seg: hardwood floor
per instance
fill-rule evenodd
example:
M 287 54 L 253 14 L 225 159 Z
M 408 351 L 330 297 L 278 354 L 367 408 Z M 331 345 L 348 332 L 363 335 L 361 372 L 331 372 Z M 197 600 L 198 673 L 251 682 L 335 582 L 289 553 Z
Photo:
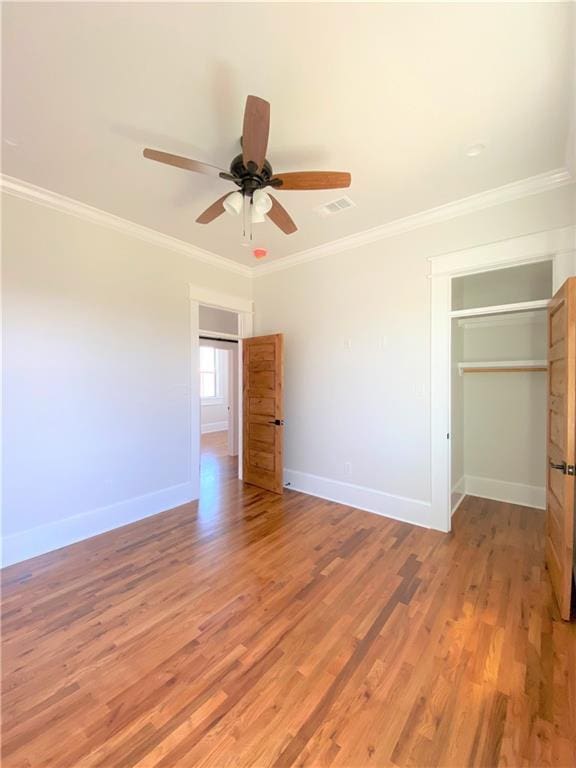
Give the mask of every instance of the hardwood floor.
M 574 700 L 568 683 L 576 668 L 576 626 L 560 622 L 543 565 L 543 514 L 538 511 L 474 498 L 466 499 L 456 514 L 452 536 L 425 530 L 290 491 L 281 497 L 238 484 L 235 461 L 212 448 L 203 454 L 203 495 L 200 505 L 191 504 L 9 568 L 3 572 L 4 768 L 70 767 L 143 768 L 178 766 L 349 766 L 576 766 Z
M 205 434 L 201 436 L 201 449 L 202 459 L 210 460 L 215 459 L 215 465 L 220 469 L 220 464 L 219 459 L 224 459 L 227 455 L 227 445 L 228 433 L 225 431 L 219 431 Z M 225 462 L 221 465 L 225 467 L 229 465 L 233 467 L 237 466 L 237 459 L 235 465 L 232 459 L 232 462 Z M 206 470 L 206 462 L 202 468 L 204 474 Z

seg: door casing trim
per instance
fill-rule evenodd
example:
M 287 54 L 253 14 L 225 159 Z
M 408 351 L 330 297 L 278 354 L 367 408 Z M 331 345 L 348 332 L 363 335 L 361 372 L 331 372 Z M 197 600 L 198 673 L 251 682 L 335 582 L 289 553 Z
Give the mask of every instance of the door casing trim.
M 242 401 L 242 339 L 253 336 L 253 325 L 254 303 L 251 299 L 210 290 L 204 287 L 189 284 L 191 344 L 191 407 L 190 411 L 191 423 L 191 468 L 192 480 L 195 490 L 195 499 L 200 497 L 200 441 L 201 437 L 199 376 L 197 374 L 199 367 L 199 305 L 203 305 L 238 313 L 238 401 L 237 405 L 238 421 L 238 477 L 242 480 L 243 470 Z

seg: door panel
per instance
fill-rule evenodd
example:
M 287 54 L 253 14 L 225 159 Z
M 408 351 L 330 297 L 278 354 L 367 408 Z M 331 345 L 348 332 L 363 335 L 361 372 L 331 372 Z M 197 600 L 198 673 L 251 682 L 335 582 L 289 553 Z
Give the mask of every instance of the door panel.
M 275 441 L 275 436 L 276 428 L 274 425 L 254 423 L 249 425 L 249 437 L 252 442 L 261 442 L 269 445 L 273 445 Z
M 546 561 L 562 618 L 569 620 L 573 579 L 573 560 L 575 484 L 574 469 L 576 462 L 576 278 L 569 278 L 551 301 L 548 313 L 548 409 Z M 561 465 L 554 468 L 552 464 Z
M 249 384 L 251 389 L 256 389 L 274 391 L 276 379 L 274 371 L 249 371 Z
M 565 379 L 565 360 L 553 360 L 549 358 L 549 383 L 550 393 L 563 398 L 563 390 Z
M 275 412 L 275 398 L 257 398 L 251 397 L 249 405 L 253 414 L 269 416 L 273 417 Z
M 268 336 L 243 339 L 243 475 L 244 481 L 276 493 L 283 493 L 283 338 L 282 333 Z
M 551 345 L 554 345 L 565 337 L 566 311 L 566 307 L 562 303 L 557 309 L 553 316 L 551 317 L 550 328 L 550 337 Z
M 251 465 L 259 469 L 263 469 L 271 472 L 274 468 L 274 457 L 272 453 L 264 451 L 260 451 L 250 450 L 250 461 Z
M 563 505 L 564 487 L 564 479 L 558 471 L 553 471 L 549 466 L 548 502 L 548 508 L 554 507 L 556 509 L 559 520 L 561 516 L 558 511 L 562 509 Z M 561 463 L 561 456 L 555 452 L 549 454 L 549 459 L 554 463 Z
M 274 362 L 275 358 L 275 343 L 263 343 L 261 344 L 255 344 L 251 350 L 251 355 L 253 363 L 256 364 L 256 370 L 260 369 L 259 362 Z
M 549 413 L 550 425 L 550 442 L 561 448 L 564 436 L 564 430 L 563 413 L 554 410 L 551 405 Z

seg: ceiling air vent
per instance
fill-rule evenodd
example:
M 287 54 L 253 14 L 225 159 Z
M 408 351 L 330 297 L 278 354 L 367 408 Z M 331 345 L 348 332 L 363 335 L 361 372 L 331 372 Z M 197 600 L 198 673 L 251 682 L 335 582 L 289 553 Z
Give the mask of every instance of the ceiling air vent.
M 339 213 L 356 205 L 349 197 L 345 196 L 320 206 L 315 209 L 321 216 L 326 217 Z

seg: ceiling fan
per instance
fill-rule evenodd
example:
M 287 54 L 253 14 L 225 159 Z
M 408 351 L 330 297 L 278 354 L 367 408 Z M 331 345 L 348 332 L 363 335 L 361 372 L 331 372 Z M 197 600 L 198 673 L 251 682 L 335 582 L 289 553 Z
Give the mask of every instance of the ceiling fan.
M 245 240 L 252 240 L 252 224 L 264 221 L 265 215 L 287 235 L 297 231 L 296 225 L 284 207 L 271 195 L 264 191 L 267 186 L 277 190 L 316 190 L 346 188 L 350 186 L 351 174 L 344 172 L 318 171 L 292 172 L 275 174 L 266 157 L 270 119 L 270 103 L 258 97 L 249 94 L 246 101 L 241 142 L 242 152 L 232 160 L 229 172 L 214 166 L 183 157 L 148 148 L 144 149 L 143 154 L 146 158 L 184 169 L 221 178 L 237 185 L 237 191 L 223 195 L 198 216 L 196 223 L 208 224 L 226 211 L 232 214 L 243 214 Z

